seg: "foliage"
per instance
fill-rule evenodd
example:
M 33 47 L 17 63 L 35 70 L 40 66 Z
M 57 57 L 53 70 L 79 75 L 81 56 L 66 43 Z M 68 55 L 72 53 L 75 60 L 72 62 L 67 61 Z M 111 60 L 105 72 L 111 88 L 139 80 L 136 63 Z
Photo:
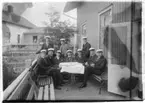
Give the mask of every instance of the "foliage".
M 76 28 L 69 20 L 61 21 L 60 18 L 60 12 L 59 12 L 53 8 L 50 8 L 50 10 L 51 12 L 44 13 L 48 16 L 49 20 L 50 21 L 46 22 L 44 21 L 43 23 L 47 26 L 46 31 L 49 31 L 49 28 L 52 28 L 53 30 L 53 32 L 48 34 L 52 36 L 52 39 L 51 39 L 54 44 L 60 44 L 60 42 L 57 42 L 61 39 L 59 38 L 65 38 L 68 42 L 70 38 L 70 37 L 74 36 L 74 33 L 76 33 Z

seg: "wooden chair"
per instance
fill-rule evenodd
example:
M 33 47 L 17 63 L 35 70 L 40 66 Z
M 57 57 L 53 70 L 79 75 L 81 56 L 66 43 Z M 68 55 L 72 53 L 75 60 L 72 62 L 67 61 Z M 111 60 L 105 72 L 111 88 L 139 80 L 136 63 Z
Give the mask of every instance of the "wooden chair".
M 100 82 L 99 93 L 100 95 L 101 93 L 102 86 L 103 87 L 107 85 L 108 78 L 108 74 L 107 70 L 108 72 L 107 68 L 108 70 L 107 66 L 105 70 L 100 76 L 93 74 L 92 76 L 96 81 Z

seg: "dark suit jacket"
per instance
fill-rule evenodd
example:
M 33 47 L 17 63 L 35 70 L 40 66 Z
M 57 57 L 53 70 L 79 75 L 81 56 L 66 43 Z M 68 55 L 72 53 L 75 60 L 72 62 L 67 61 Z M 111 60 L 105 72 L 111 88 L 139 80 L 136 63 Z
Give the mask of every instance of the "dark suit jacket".
M 53 48 L 53 45 L 50 43 L 48 46 L 46 43 L 44 43 L 39 51 L 36 52 L 36 54 L 40 53 L 41 50 L 44 49 L 47 51 L 49 48 Z
M 85 58 L 89 58 L 90 53 L 89 48 L 90 50 L 91 46 L 88 42 L 85 44 L 83 44 L 83 46 L 82 51 Z
M 87 61 L 89 65 L 92 63 L 94 63 L 94 65 L 97 59 L 97 55 L 95 54 L 94 56 L 90 56 L 88 60 Z
M 64 60 L 61 56 L 58 60 L 57 57 L 54 58 L 55 64 L 56 65 L 60 65 L 58 64 L 64 61 Z
M 54 66 L 55 64 L 55 59 L 54 58 L 56 57 L 53 56 L 51 57 L 47 55 L 46 57 L 47 61 L 47 62 L 51 64 L 51 66 Z
M 74 62 L 75 60 L 75 58 L 73 57 L 69 58 L 71 57 L 66 57 L 65 60 L 65 62 Z
M 81 58 L 78 56 L 76 56 L 75 59 L 75 61 L 83 64 L 85 63 L 85 60 L 83 56 Z
M 44 58 L 40 58 L 37 60 L 38 68 L 37 73 L 40 74 L 45 74 L 45 72 L 51 68 L 52 64 L 50 61 L 48 61 L 46 57 Z
M 106 69 L 107 65 L 107 61 L 105 57 L 103 56 L 100 57 L 100 58 L 95 61 L 95 68 L 101 70 L 102 72 Z

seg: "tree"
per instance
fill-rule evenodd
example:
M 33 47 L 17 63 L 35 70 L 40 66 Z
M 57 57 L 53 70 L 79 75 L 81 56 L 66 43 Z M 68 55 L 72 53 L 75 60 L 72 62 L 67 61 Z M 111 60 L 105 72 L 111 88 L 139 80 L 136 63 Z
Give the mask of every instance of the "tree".
M 53 8 L 50 8 L 50 10 L 51 12 L 44 13 L 48 16 L 49 20 L 50 21 L 46 22 L 44 20 L 43 25 L 44 23 L 47 27 L 45 31 L 47 32 L 48 30 L 49 32 L 51 27 L 53 32 L 48 34 L 50 35 L 54 38 L 52 38 L 53 43 L 58 44 L 60 44 L 60 42 L 57 42 L 61 39 L 59 38 L 65 38 L 68 42 L 70 39 L 70 37 L 74 36 L 75 31 L 76 33 L 76 28 L 69 20 L 61 21 L 60 20 L 60 12 L 59 12 Z

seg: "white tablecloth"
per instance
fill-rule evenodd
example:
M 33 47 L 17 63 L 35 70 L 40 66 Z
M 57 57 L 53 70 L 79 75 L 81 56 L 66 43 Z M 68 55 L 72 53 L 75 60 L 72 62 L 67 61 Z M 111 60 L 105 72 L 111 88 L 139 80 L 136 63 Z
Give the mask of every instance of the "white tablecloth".
M 62 62 L 64 63 L 61 63 L 60 62 L 59 67 L 63 68 L 61 70 L 61 72 L 65 72 L 79 74 L 84 74 L 84 67 L 81 63 L 75 62 Z

